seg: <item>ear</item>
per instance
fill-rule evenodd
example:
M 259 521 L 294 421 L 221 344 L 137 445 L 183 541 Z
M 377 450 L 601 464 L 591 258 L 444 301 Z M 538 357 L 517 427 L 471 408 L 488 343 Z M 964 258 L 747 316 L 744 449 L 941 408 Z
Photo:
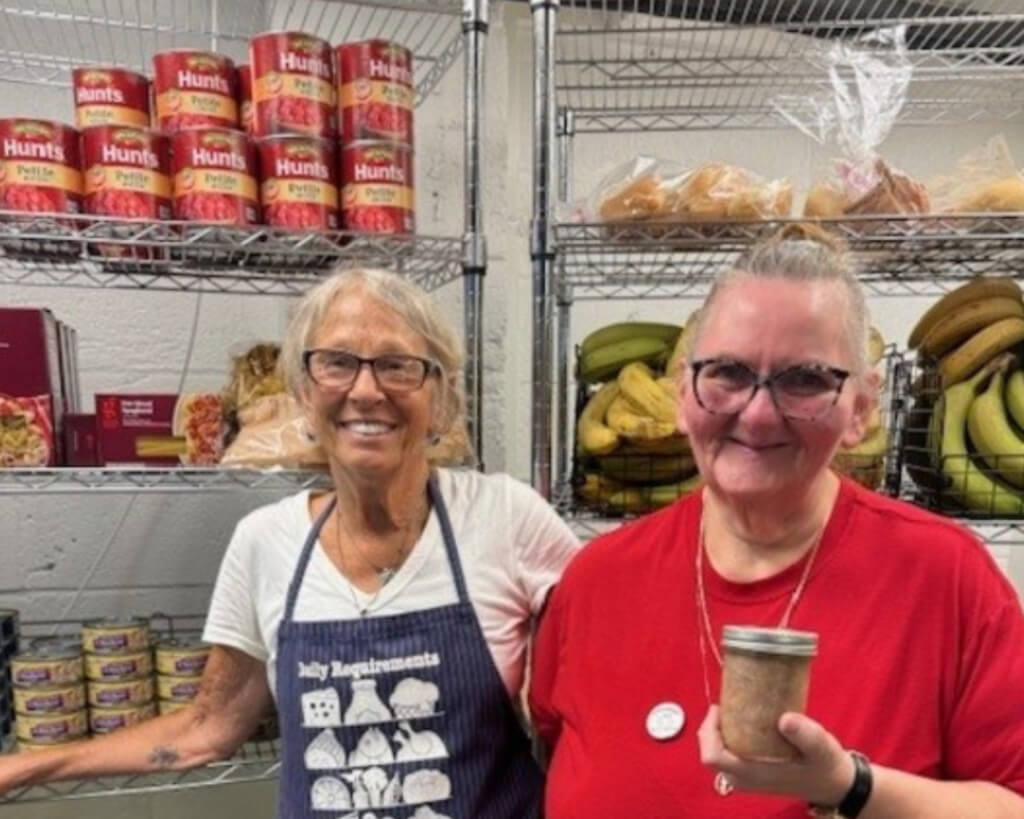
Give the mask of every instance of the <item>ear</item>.
M 853 413 L 847 428 L 842 437 L 841 444 L 844 448 L 851 448 L 857 446 L 863 439 L 870 425 L 871 417 L 878 405 L 879 390 L 881 385 L 881 377 L 876 371 L 870 371 L 856 381 L 858 389 L 854 400 Z

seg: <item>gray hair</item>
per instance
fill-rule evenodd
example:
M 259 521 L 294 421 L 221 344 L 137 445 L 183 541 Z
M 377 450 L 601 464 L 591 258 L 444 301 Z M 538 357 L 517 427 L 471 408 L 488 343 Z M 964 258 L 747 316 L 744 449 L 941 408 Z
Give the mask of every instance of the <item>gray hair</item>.
M 689 349 L 694 350 L 710 305 L 732 281 L 745 277 L 802 282 L 836 283 L 844 289 L 846 297 L 846 334 L 850 347 L 855 373 L 863 373 L 867 368 L 867 339 L 869 328 L 869 319 L 865 296 L 856 274 L 856 268 L 850 256 L 838 241 L 820 236 L 809 228 L 803 228 L 796 234 L 815 238 L 791 238 L 785 234 L 759 243 L 745 251 L 735 262 L 718 273 L 698 319 L 694 340 Z
M 464 345 L 427 293 L 409 280 L 391 272 L 368 268 L 339 269 L 304 295 L 293 315 L 282 347 L 281 364 L 282 373 L 292 395 L 301 401 L 307 378 L 302 361 L 303 353 L 322 324 L 331 307 L 339 297 L 354 290 L 364 292 L 394 310 L 412 330 L 423 338 L 428 349 L 428 357 L 440 365 L 442 373 L 439 401 L 440 424 L 435 433 L 439 436 L 457 424 L 465 425 L 465 398 L 462 376 L 465 358 Z

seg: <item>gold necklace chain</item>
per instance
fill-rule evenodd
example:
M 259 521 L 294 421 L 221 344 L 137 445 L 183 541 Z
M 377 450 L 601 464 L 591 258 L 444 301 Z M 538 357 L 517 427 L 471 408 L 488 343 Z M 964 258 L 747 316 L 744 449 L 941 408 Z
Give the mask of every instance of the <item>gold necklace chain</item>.
M 702 510 L 699 528 L 699 541 L 697 546 L 695 562 L 697 610 L 699 621 L 699 639 L 704 686 L 707 703 L 711 704 L 710 687 L 708 677 L 706 656 L 708 643 L 720 668 L 723 663 L 723 659 L 714 639 L 703 576 L 703 555 L 706 547 L 705 536 L 705 518 Z M 801 576 L 792 593 L 777 628 L 787 628 L 796 606 L 801 598 L 809 578 L 824 532 L 824 526 L 812 547 Z

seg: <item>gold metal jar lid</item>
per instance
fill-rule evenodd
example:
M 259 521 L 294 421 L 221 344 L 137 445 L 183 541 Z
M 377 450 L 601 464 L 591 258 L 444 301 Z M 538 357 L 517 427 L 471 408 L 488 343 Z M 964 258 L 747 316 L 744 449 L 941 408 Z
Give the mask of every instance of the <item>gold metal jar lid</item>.
M 724 626 L 723 631 L 722 646 L 727 649 L 788 656 L 809 657 L 817 656 L 818 634 L 814 632 L 800 631 L 788 629 L 747 626 Z

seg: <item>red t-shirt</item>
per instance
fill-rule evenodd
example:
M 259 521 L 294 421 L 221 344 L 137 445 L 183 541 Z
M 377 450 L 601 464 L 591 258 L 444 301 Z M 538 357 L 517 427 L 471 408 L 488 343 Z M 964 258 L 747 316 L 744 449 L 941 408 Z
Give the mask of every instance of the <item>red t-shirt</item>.
M 819 654 L 813 662 L 808 711 L 849 748 L 862 750 L 873 762 L 933 778 L 990 780 L 1024 794 L 1024 617 L 1018 596 L 973 534 L 950 521 L 844 481 L 790 627 L 819 632 Z M 790 798 L 735 793 L 722 798 L 713 789 L 714 772 L 700 763 L 696 732 L 708 708 L 703 682 L 694 573 L 701 494 L 697 494 L 591 542 L 573 560 L 551 598 L 534 649 L 530 704 L 538 732 L 553 748 L 546 795 L 546 818 L 806 819 L 806 805 Z M 804 559 L 775 576 L 752 583 L 729 583 L 704 562 L 708 607 L 716 641 L 724 624 L 777 625 L 804 568 Z M 683 729 L 674 739 L 656 741 L 644 725 L 652 707 L 665 701 L 680 704 L 687 718 Z M 712 697 L 717 700 L 721 670 L 709 650 L 707 669 Z

